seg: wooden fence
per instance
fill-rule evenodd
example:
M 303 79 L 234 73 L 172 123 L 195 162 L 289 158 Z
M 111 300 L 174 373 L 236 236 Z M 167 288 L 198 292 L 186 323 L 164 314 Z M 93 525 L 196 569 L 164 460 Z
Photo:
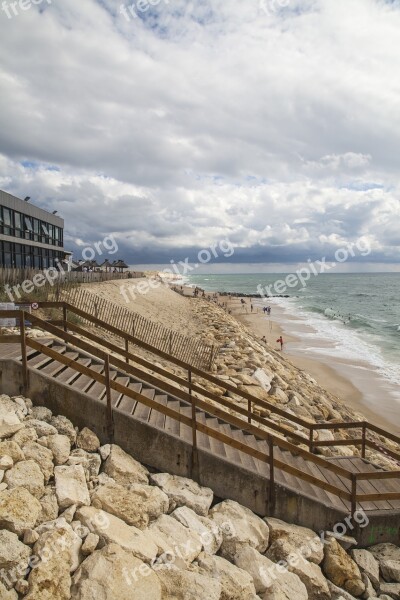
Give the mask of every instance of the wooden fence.
M 86 272 L 80 271 L 73 271 L 67 272 L 57 270 L 58 275 L 52 279 L 51 275 L 46 285 L 50 287 L 62 287 L 70 282 L 85 283 L 99 282 L 118 279 L 137 278 L 145 277 L 144 272 L 133 272 L 117 273 L 101 271 Z M 12 286 L 20 284 L 25 281 L 32 281 L 35 275 L 42 274 L 46 275 L 46 271 L 29 268 L 9 268 L 0 268 L 0 285 L 8 285 Z
M 206 343 L 200 339 L 183 335 L 178 332 L 143 317 L 137 313 L 110 301 L 104 299 L 80 287 L 71 287 L 62 289 L 60 295 L 55 300 L 61 300 L 85 311 L 96 318 L 141 341 L 167 354 L 201 369 L 210 370 L 220 348 Z

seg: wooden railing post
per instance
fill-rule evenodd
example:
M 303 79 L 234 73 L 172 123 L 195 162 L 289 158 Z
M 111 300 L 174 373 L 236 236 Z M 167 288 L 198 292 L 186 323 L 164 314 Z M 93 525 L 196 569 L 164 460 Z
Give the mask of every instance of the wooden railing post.
M 268 440 L 269 454 L 269 496 L 268 500 L 269 512 L 269 516 L 273 516 L 274 512 L 275 504 L 275 493 L 274 470 L 274 449 L 273 440 L 270 436 Z
M 367 423 L 365 422 L 363 423 L 362 432 L 362 445 L 361 455 L 365 460 L 366 454 L 366 437 Z
M 106 411 L 107 416 L 106 421 L 107 419 L 107 434 L 111 443 L 113 442 L 114 433 L 113 430 L 113 423 L 112 412 L 111 397 L 110 374 L 110 365 L 108 353 L 105 357 L 104 363 L 105 373 L 104 371 L 105 379 L 106 391 L 107 409 L 107 413 Z
M 312 426 L 313 425 L 310 425 L 309 442 L 309 449 L 310 453 L 313 453 L 314 447 L 314 443 L 313 445 L 314 439 L 314 430 Z
M 128 354 L 129 352 L 129 342 L 127 338 L 125 340 L 125 349 Z M 126 362 L 129 366 L 129 358 L 127 355 L 126 360 Z
M 351 477 L 351 497 L 352 495 L 351 504 L 351 515 L 354 515 L 356 511 L 357 507 L 357 498 L 356 500 L 357 494 L 357 474 L 352 472 Z
M 68 332 L 67 323 L 67 307 L 66 303 L 63 303 L 63 326 L 64 332 Z
M 20 324 L 21 346 L 22 363 L 23 375 L 23 379 L 24 393 L 27 394 L 28 392 L 28 377 L 27 354 L 26 340 L 25 317 L 25 312 L 20 310 Z
M 250 425 L 252 421 L 251 417 L 252 411 L 252 403 L 250 399 L 248 399 L 248 411 L 249 413 L 248 418 L 248 422 Z
M 196 406 L 196 401 L 195 397 L 192 392 L 192 373 L 191 369 L 188 369 L 188 390 L 190 397 L 191 404 L 192 410 L 192 476 L 195 477 L 198 463 L 197 456 L 197 429 Z

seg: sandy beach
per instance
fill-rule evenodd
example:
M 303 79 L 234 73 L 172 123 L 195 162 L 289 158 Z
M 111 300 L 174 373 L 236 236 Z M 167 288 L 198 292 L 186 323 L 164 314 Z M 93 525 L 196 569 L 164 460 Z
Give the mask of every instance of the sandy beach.
M 295 320 L 278 305 L 271 303 L 272 313 L 270 317 L 263 313 L 260 301 L 254 300 L 252 312 L 249 298 L 242 304 L 241 299 L 206 292 L 204 298 L 201 292 L 198 299 L 192 299 L 194 288 L 175 284 L 149 285 L 149 279 L 113 281 L 98 284 L 88 284 L 85 288 L 100 296 L 191 337 L 200 336 L 211 343 L 215 343 L 215 332 L 207 323 L 214 323 L 216 318 L 222 319 L 222 314 L 235 323 L 239 333 L 241 324 L 250 331 L 265 349 L 269 349 L 293 366 L 312 376 L 318 386 L 339 401 L 354 415 L 359 419 L 364 418 L 398 435 L 396 403 L 386 401 L 379 401 L 379 414 L 375 407 L 376 398 L 382 398 L 382 392 L 372 374 L 365 371 L 364 365 L 335 360 L 316 351 L 311 355 L 306 353 L 305 344 L 300 335 L 291 334 L 292 329 L 299 330 L 294 327 Z M 284 339 L 283 353 L 277 340 L 281 334 Z M 268 344 L 262 344 L 261 339 L 264 335 Z
M 265 336 L 270 346 L 278 350 L 280 346 L 276 341 L 282 334 L 284 341 L 283 356 L 294 365 L 308 373 L 325 389 L 342 400 L 355 411 L 361 414 L 371 422 L 398 435 L 400 433 L 398 425 L 398 407 L 396 403 L 387 398 L 382 398 L 382 387 L 373 373 L 366 371 L 367 366 L 357 361 L 352 363 L 328 356 L 314 351 L 311 356 L 305 353 L 305 344 L 301 337 L 289 333 L 291 317 L 279 306 L 274 304 L 272 308 L 271 316 L 266 316 L 259 308 L 246 312 L 236 309 L 235 312 L 238 319 L 246 325 L 256 334 L 260 337 Z M 320 339 L 319 348 L 323 349 L 324 343 L 328 347 L 328 342 Z

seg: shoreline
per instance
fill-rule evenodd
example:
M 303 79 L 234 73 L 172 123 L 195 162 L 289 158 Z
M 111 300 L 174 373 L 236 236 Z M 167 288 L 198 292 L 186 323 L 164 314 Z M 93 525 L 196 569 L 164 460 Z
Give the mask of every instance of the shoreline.
M 319 353 L 318 348 L 311 353 L 305 354 L 305 345 L 300 336 L 290 333 L 290 322 L 296 320 L 277 304 L 272 304 L 272 314 L 269 318 L 260 310 L 251 313 L 233 315 L 260 338 L 265 335 L 271 348 L 279 350 L 276 340 L 281 334 L 284 339 L 283 357 L 295 366 L 312 376 L 320 386 L 337 397 L 349 407 L 372 423 L 399 436 L 400 429 L 396 422 L 398 418 L 398 407 L 394 398 L 392 403 L 388 400 L 379 402 L 379 412 L 372 403 L 371 398 L 377 399 L 382 393 L 380 383 L 366 365 L 359 361 L 349 362 L 332 356 Z M 330 343 L 321 339 L 319 348 L 329 347 Z M 304 323 L 304 328 L 312 328 Z

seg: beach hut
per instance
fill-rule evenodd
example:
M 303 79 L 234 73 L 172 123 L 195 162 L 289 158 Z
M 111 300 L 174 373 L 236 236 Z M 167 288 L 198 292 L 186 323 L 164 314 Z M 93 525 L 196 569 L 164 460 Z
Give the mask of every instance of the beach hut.
M 105 272 L 111 272 L 113 267 L 112 263 L 107 259 L 100 265 L 100 266 L 102 270 L 105 270 Z
M 121 273 L 123 273 L 124 269 L 128 269 L 129 268 L 127 264 L 124 261 L 120 259 L 121 260 L 115 261 L 113 263 L 112 267 Z

